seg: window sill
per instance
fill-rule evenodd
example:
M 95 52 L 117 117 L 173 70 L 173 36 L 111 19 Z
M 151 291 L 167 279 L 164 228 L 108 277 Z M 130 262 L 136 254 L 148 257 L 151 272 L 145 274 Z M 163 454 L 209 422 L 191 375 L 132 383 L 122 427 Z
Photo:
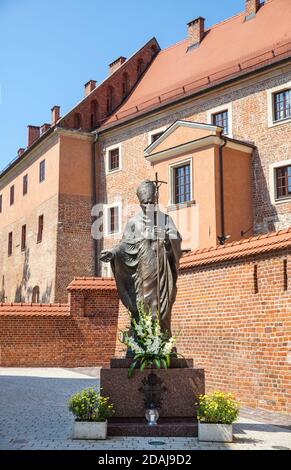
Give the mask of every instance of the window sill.
M 269 129 L 270 128 L 275 127 L 286 124 L 291 122 L 291 118 L 285 118 L 287 119 L 283 119 L 278 121 L 273 121 L 268 124 Z
M 123 169 L 121 168 L 117 168 L 119 169 L 109 170 L 106 172 L 106 176 L 109 175 L 114 174 L 121 171 Z
M 196 205 L 196 201 L 194 200 L 179 204 L 173 204 L 167 207 L 167 212 L 176 211 L 185 208 L 190 207 L 194 205 Z
M 278 205 L 279 204 L 283 204 L 290 203 L 291 201 L 291 196 L 289 197 L 288 197 L 280 199 L 276 199 L 274 200 L 274 204 Z

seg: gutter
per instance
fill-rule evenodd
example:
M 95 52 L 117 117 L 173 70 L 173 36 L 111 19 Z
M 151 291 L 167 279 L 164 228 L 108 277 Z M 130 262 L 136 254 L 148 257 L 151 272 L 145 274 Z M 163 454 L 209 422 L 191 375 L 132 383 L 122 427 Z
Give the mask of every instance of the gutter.
M 97 203 L 97 185 L 96 176 L 97 178 L 96 171 L 96 145 L 98 141 L 98 134 L 96 131 L 94 141 L 92 142 L 91 153 L 91 169 L 92 173 L 91 188 L 91 193 L 92 207 L 94 207 Z M 98 245 L 97 240 L 94 236 L 93 239 L 93 273 L 94 277 L 98 277 L 99 260 L 98 259 Z M 93 222 L 93 217 L 95 216 L 91 216 L 92 224 Z
M 229 236 L 225 234 L 225 216 L 224 195 L 224 184 L 223 163 L 223 149 L 227 144 L 227 139 L 222 135 L 223 131 L 222 129 L 220 136 L 221 140 L 222 138 L 223 143 L 219 145 L 219 169 L 220 191 L 220 205 L 221 227 L 221 235 L 217 237 L 220 245 L 225 245 L 226 240 L 230 237 Z

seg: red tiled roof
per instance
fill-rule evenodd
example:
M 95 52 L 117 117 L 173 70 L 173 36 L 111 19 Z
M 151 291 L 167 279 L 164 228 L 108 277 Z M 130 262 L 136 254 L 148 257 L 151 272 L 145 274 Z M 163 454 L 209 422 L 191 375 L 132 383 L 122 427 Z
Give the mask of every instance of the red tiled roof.
M 67 304 L 40 304 L 18 303 L 0 303 L 0 316 L 8 316 L 12 315 L 23 316 L 70 316 L 69 305 Z
M 188 40 L 184 40 L 160 52 L 146 72 L 143 78 L 123 105 L 103 124 L 104 128 L 137 113 L 141 114 L 151 108 L 156 108 L 164 103 L 205 88 L 231 77 L 278 60 L 291 55 L 291 0 L 270 0 L 264 3 L 253 19 L 245 22 L 245 11 L 209 28 L 199 47 L 187 52 Z
M 74 279 L 69 285 L 67 289 L 70 291 L 71 290 L 116 290 L 116 287 L 115 280 L 111 278 L 89 277 L 75 277 Z
M 233 259 L 237 259 L 248 256 L 271 252 L 277 250 L 291 247 L 291 227 L 289 229 L 249 238 L 213 248 L 198 250 L 184 255 L 180 263 L 180 269 L 186 269 L 192 267 L 231 260 Z

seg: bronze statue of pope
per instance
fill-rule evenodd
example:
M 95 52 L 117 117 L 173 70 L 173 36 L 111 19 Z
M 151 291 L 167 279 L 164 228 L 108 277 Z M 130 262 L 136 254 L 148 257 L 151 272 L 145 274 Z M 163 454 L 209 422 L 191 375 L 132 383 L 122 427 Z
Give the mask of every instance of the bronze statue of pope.
M 137 193 L 142 211 L 129 220 L 125 228 L 121 242 L 111 250 L 101 252 L 100 260 L 104 262 L 110 262 L 115 278 L 119 296 L 124 305 L 131 313 L 134 318 L 138 318 L 138 306 L 141 302 L 147 311 L 150 310 L 153 317 L 159 319 L 162 331 L 171 334 L 171 310 L 176 297 L 177 290 L 176 285 L 180 258 L 182 253 L 181 248 L 182 239 L 171 217 L 156 208 L 157 189 L 153 181 L 145 180 L 138 186 Z

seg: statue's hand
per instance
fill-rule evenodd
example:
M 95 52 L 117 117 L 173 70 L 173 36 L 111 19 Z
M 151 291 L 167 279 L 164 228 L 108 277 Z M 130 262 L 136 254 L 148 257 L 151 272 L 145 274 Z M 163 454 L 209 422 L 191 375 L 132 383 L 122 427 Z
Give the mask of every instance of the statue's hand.
M 105 262 L 109 262 L 113 259 L 113 255 L 111 251 L 110 251 L 105 250 L 101 252 L 100 257 L 100 261 Z

